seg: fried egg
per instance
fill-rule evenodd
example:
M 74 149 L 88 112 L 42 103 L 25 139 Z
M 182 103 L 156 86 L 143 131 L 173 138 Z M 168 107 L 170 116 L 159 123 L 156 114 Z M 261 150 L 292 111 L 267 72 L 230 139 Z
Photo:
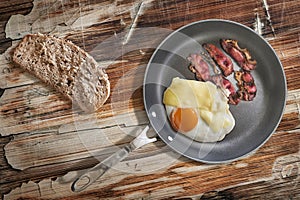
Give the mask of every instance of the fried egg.
M 222 140 L 225 136 L 227 134 L 231 132 L 235 125 L 235 120 L 229 109 L 227 97 L 224 94 L 217 86 L 210 82 L 205 82 L 182 79 L 177 77 L 173 79 L 171 84 L 164 93 L 163 100 L 170 123 L 174 130 L 183 134 L 197 141 L 204 142 L 214 142 Z

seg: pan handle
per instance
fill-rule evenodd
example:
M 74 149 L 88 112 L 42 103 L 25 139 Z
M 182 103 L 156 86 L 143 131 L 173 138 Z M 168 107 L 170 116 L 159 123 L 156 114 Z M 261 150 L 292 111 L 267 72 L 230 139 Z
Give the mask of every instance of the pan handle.
M 129 144 L 124 147 L 113 154 L 109 157 L 104 160 L 100 163 L 95 166 L 82 175 L 74 181 L 70 189 L 74 192 L 79 192 L 85 189 L 93 183 L 99 178 L 105 174 L 108 170 L 117 164 L 125 158 L 134 148 L 131 144 Z
M 126 158 L 129 153 L 138 148 L 149 143 L 156 141 L 156 138 L 147 138 L 146 133 L 149 129 L 149 126 L 146 126 L 142 132 L 130 143 L 113 154 L 109 157 L 104 160 L 100 163 L 95 166 L 76 179 L 72 184 L 71 189 L 74 192 L 79 192 L 85 189 L 93 183 L 99 178 L 105 174 L 108 170 L 117 164 L 125 158 Z

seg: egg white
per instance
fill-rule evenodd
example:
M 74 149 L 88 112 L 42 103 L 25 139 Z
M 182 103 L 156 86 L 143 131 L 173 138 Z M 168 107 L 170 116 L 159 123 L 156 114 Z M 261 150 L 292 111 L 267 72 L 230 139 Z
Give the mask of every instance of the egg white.
M 192 139 L 201 142 L 215 142 L 223 140 L 226 135 L 231 132 L 235 125 L 235 121 L 231 113 L 230 112 L 216 113 L 217 116 L 215 116 L 216 118 L 224 120 L 228 120 L 231 124 L 219 130 L 221 131 L 216 132 L 204 121 L 203 120 L 200 116 L 197 109 L 195 109 L 198 115 L 198 122 L 194 129 L 183 134 Z M 165 106 L 169 121 L 172 111 L 176 109 L 176 107 L 167 105 Z
M 229 109 L 228 100 L 226 96 L 223 91 L 211 82 L 198 82 L 200 81 L 182 79 L 175 77 L 172 82 L 168 89 L 165 91 L 163 100 L 165 107 L 169 120 L 171 115 L 172 111 L 179 107 L 182 108 L 192 108 L 196 111 L 198 118 L 198 122 L 194 129 L 183 134 L 197 141 L 202 142 L 214 142 L 222 140 L 225 136 L 227 134 L 231 132 L 235 125 L 235 120 Z

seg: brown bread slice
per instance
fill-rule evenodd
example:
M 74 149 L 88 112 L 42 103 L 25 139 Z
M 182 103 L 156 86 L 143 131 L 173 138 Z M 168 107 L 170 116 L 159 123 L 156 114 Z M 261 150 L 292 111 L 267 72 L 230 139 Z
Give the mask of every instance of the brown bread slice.
M 102 69 L 90 55 L 71 42 L 51 36 L 41 34 L 30 34 L 25 36 L 14 51 L 13 57 L 13 61 L 36 76 L 43 81 L 55 88 L 83 110 L 88 112 L 92 112 L 98 110 L 103 105 L 110 95 L 110 83 L 108 77 L 104 69 Z

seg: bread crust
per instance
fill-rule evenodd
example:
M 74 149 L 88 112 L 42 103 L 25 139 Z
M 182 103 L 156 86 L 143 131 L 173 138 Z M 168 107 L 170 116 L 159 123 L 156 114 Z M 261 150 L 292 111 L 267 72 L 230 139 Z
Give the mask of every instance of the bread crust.
M 105 70 L 98 66 L 98 65 L 94 58 L 70 41 L 38 33 L 39 34 L 30 34 L 26 35 L 15 49 L 13 55 L 13 61 L 17 64 L 60 92 L 83 110 L 87 112 L 92 112 L 98 110 L 107 100 L 110 94 L 110 83 Z

